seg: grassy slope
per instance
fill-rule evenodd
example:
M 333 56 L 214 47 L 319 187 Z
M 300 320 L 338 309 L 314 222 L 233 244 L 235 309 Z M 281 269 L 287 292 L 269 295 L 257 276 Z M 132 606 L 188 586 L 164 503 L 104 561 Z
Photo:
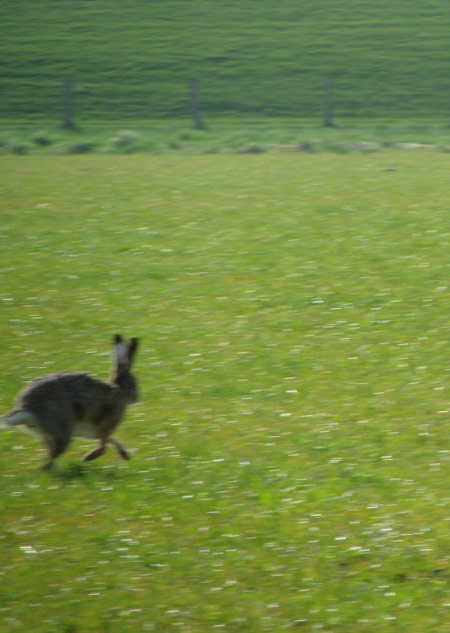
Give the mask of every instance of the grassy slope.
M 44 457 L 35 440 L 18 432 L 1 432 L 0 630 L 85 633 L 185 630 L 192 633 L 301 630 L 402 632 L 447 631 L 450 599 L 449 560 L 448 313 L 448 154 L 384 154 L 363 156 L 291 155 L 172 157 L 1 157 L 3 199 L 0 337 L 2 341 L 1 412 L 11 406 L 19 384 L 40 372 L 66 368 L 85 369 L 103 377 L 109 372 L 109 336 L 116 331 L 143 337 L 137 368 L 142 388 L 142 403 L 130 409 L 119 434 L 134 454 L 130 464 L 119 464 L 113 453 L 80 469 L 76 464 L 87 447 L 78 440 L 62 458 L 59 474 L 43 474 L 37 470 Z
M 69 73 L 89 92 L 79 98 L 79 113 L 88 118 L 94 116 L 111 119 L 173 117 L 186 112 L 188 78 L 197 75 L 203 82 L 203 104 L 208 113 L 253 112 L 277 115 L 316 116 L 320 110 L 322 79 L 329 74 L 335 75 L 337 84 L 337 110 L 341 116 L 447 116 L 450 97 L 448 35 L 450 23 L 450 9 L 447 0 L 432 0 L 424 6 L 422 2 L 408 0 L 368 2 L 364 0 L 279 0 L 233 0 L 224 4 L 213 0 L 154 0 L 147 2 L 140 0 L 50 0 L 44 3 L 27 0 L 18 3 L 8 0 L 0 5 L 0 19 L 6 36 L 0 42 L 2 65 L 2 98 L 0 102 L 0 116 L 55 115 L 59 110 L 61 78 Z
M 77 154 L 94 152 L 99 153 L 133 154 L 137 153 L 174 154 L 203 154 L 269 151 L 280 153 L 291 153 L 299 151 L 345 153 L 376 151 L 384 148 L 402 149 L 402 144 L 406 143 L 449 151 L 450 147 L 450 128 L 445 121 L 408 119 L 394 120 L 368 119 L 344 120 L 340 117 L 338 127 L 326 128 L 318 121 L 273 117 L 238 116 L 209 118 L 207 130 L 196 130 L 184 119 L 116 121 L 82 121 L 76 131 L 66 131 L 61 128 L 59 119 L 0 119 L 0 154 Z M 43 138 L 47 144 L 40 144 Z

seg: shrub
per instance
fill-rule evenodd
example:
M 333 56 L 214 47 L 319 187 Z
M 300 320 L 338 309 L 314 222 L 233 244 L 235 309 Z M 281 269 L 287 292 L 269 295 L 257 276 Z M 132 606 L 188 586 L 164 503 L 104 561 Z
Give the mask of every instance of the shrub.
M 44 133 L 37 133 L 32 139 L 33 143 L 34 143 L 39 146 L 44 147 L 48 146 L 48 145 L 52 144 L 53 141 Z
M 258 154 L 263 153 L 267 150 L 266 149 L 260 145 L 255 144 L 251 144 L 236 150 L 236 153 L 243 154 Z
M 10 148 L 11 153 L 18 155 L 25 155 L 29 153 L 29 147 L 30 146 L 25 143 L 18 142 L 11 145 Z
M 69 146 L 67 152 L 70 154 L 83 154 L 93 152 L 96 147 L 96 143 L 88 141 L 84 141 L 86 142 L 81 142 L 73 144 L 74 145 Z
M 136 151 L 137 146 L 138 136 L 135 132 L 127 130 L 121 130 L 115 137 L 111 139 L 112 144 L 117 149 L 128 152 Z

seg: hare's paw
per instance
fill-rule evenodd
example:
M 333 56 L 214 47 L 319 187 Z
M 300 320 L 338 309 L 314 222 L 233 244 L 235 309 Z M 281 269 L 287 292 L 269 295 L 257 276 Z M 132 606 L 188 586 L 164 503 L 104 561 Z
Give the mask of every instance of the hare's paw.
M 124 459 L 129 461 L 131 458 L 131 456 L 125 448 L 117 439 L 109 437 L 107 441 L 113 445 L 114 445 L 118 452 L 120 456 Z
M 103 445 L 99 447 L 95 449 L 94 449 L 88 453 L 83 457 L 83 461 L 85 462 L 93 460 L 101 456 L 105 451 L 105 446 Z
M 122 447 L 121 451 L 120 449 L 119 452 L 120 456 L 124 459 L 128 461 L 131 460 L 131 455 Z

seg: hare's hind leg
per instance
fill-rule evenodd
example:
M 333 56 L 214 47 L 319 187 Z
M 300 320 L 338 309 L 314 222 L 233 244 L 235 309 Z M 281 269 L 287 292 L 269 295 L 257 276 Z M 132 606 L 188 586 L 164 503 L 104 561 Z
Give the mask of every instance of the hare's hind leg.
M 118 452 L 121 457 L 126 460 L 130 460 L 132 458 L 120 442 L 113 438 L 109 437 L 101 441 L 100 446 L 94 449 L 88 453 L 84 456 L 83 461 L 91 461 L 101 456 L 105 452 L 106 448 L 106 442 L 114 445 Z
M 130 460 L 131 458 L 130 454 L 129 454 L 125 448 L 117 439 L 110 437 L 105 440 L 113 445 L 114 445 L 118 452 L 121 457 L 126 460 Z
M 83 462 L 91 461 L 99 457 L 104 453 L 106 448 L 105 443 L 105 441 L 101 440 L 101 442 L 100 446 L 92 450 L 83 457 Z
M 70 435 L 65 436 L 49 437 L 45 438 L 49 448 L 49 460 L 43 467 L 44 470 L 48 470 L 52 468 L 54 460 L 65 451 L 70 441 Z

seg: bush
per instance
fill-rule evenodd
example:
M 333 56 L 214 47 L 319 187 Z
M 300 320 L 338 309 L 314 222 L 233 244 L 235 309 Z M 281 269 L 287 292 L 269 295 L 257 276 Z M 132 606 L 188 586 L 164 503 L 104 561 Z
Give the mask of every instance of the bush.
M 10 148 L 11 153 L 18 155 L 24 155 L 28 154 L 30 149 L 29 145 L 28 145 L 24 143 L 18 142 L 11 145 Z
M 33 143 L 34 143 L 39 146 L 44 147 L 49 146 L 53 141 L 44 133 L 37 133 L 32 139 Z
M 111 139 L 111 142 L 115 148 L 124 151 L 129 152 L 136 151 L 137 147 L 138 136 L 135 132 L 127 130 L 121 130 L 115 137 Z
M 68 147 L 68 154 L 84 154 L 92 152 L 96 147 L 96 143 L 87 141 L 83 142 L 76 143 Z

